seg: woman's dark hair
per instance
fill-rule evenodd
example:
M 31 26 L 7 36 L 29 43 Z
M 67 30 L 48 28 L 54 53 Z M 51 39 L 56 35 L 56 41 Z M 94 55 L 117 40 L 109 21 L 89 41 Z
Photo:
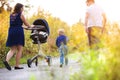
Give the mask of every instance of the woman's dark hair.
M 14 9 L 13 13 L 17 13 L 21 12 L 21 8 L 23 7 L 23 4 L 19 3 L 17 3 L 14 8 Z

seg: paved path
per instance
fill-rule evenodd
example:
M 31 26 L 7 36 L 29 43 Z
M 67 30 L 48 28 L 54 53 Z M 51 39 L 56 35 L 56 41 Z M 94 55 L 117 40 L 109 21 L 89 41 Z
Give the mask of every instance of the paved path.
M 0 80 L 69 80 L 70 76 L 70 75 L 74 74 L 74 73 L 79 71 L 80 69 L 80 64 L 73 60 L 69 60 L 69 64 L 66 66 L 64 65 L 61 69 L 59 66 L 59 60 L 58 58 L 54 58 L 53 60 L 52 58 L 52 65 L 49 67 L 45 61 L 41 61 L 41 63 L 39 60 L 39 65 L 36 67 L 33 63 L 31 68 L 28 68 L 26 64 L 20 65 L 24 67 L 24 69 L 20 70 L 14 70 L 13 67 L 11 71 L 9 71 L 6 69 L 5 68 L 1 69 L 0 70 Z

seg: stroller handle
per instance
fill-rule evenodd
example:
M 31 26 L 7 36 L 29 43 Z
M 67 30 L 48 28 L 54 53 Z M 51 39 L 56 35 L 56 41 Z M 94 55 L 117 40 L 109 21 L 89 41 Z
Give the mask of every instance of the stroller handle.
M 46 27 L 42 25 L 34 25 L 34 27 L 25 28 L 25 29 L 30 30 L 40 30 Z

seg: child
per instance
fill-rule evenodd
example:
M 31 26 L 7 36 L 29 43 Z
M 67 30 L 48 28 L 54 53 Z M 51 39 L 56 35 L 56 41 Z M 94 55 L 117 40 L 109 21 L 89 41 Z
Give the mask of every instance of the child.
M 64 29 L 59 29 L 58 32 L 58 36 L 56 40 L 56 45 L 58 48 L 60 55 L 60 67 L 62 67 L 64 63 L 64 55 L 67 54 L 67 37 L 64 33 Z

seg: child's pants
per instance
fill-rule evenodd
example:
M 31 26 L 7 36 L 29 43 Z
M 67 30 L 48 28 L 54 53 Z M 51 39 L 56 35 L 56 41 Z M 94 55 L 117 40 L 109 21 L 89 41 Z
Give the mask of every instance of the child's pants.
M 64 57 L 67 53 L 67 46 L 65 45 L 61 45 L 58 50 L 59 50 L 60 56 L 60 64 L 64 64 Z

